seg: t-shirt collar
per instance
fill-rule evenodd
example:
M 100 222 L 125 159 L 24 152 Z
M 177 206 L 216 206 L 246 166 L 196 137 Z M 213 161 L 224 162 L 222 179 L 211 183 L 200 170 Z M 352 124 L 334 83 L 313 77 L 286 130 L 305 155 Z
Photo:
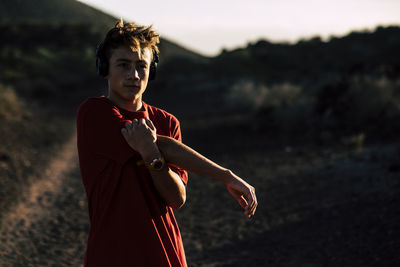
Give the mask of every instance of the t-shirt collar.
M 107 97 L 103 96 L 107 101 L 108 101 L 115 107 L 119 110 L 119 112 L 127 117 L 132 120 L 134 119 L 149 118 L 148 113 L 148 106 L 143 100 L 142 102 L 142 106 L 140 110 L 136 111 L 130 111 L 123 108 L 122 108 L 114 103 L 109 99 Z

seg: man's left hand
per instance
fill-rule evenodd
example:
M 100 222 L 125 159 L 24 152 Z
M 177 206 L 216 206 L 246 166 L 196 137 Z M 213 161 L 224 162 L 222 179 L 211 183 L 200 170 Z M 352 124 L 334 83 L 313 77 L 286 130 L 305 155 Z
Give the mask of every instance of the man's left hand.
M 249 218 L 254 215 L 258 204 L 255 192 L 255 188 L 233 173 L 231 173 L 232 177 L 226 184 L 227 189 L 232 196 L 237 200 L 240 205 L 244 210 L 244 214 Z

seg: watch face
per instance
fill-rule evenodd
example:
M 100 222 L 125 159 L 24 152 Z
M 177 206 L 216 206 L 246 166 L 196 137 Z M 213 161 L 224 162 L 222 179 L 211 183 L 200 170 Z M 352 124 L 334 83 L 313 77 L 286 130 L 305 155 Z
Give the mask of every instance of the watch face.
M 154 169 L 159 170 L 163 167 L 163 162 L 161 160 L 157 160 L 159 161 L 154 162 Z

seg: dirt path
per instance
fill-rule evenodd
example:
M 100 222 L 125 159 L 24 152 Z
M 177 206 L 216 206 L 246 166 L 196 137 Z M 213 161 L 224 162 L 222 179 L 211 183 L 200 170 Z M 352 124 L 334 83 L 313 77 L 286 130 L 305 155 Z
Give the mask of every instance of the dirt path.
M 76 139 L 74 135 L 64 146 L 43 172 L 44 176 L 40 179 L 35 181 L 24 193 L 24 198 L 6 215 L 1 223 L 0 234 L 0 266 L 81 266 L 87 236 L 88 224 L 85 196 L 81 183 L 77 161 L 76 144 Z

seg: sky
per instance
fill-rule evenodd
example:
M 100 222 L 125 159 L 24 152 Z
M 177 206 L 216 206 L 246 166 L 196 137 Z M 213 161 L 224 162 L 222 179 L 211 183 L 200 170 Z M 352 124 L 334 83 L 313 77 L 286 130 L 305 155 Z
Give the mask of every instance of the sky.
M 301 39 L 307 39 L 317 36 L 327 40 L 330 36 L 343 36 L 354 30 L 373 30 L 378 25 L 400 25 L 400 0 L 277 0 L 154 0 L 150 1 L 122 0 L 78 0 L 114 16 L 121 17 L 126 21 L 133 21 L 139 24 L 146 25 L 152 24 L 161 36 L 187 48 L 207 56 L 214 56 L 218 54 L 224 49 L 232 49 L 245 46 L 250 42 L 255 42 L 261 39 L 268 40 L 272 42 L 287 42 L 294 43 Z

